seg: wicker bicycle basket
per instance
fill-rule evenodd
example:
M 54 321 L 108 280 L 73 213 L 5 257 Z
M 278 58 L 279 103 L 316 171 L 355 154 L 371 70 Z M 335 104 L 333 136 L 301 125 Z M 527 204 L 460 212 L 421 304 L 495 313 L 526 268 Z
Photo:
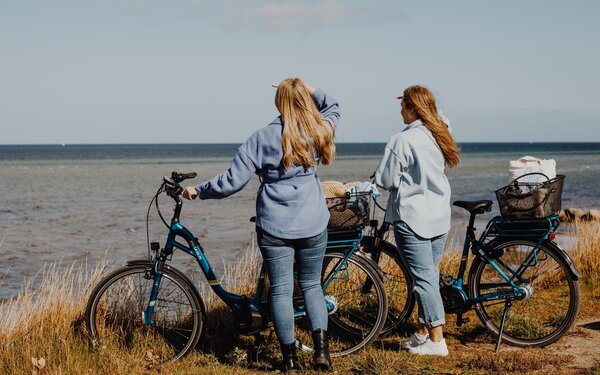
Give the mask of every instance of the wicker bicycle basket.
M 344 197 L 338 197 L 326 198 L 326 201 L 330 216 L 328 224 L 328 229 L 336 229 L 353 227 L 366 225 L 369 220 L 369 201 L 371 194 L 370 192 L 359 192 L 355 193 L 346 193 Z
M 360 226 L 365 226 L 369 221 L 369 207 L 371 195 L 371 191 L 353 191 L 356 186 L 361 184 L 358 182 L 344 183 L 337 181 L 323 181 L 321 184 L 330 216 L 328 224 L 328 229 L 341 229 Z
M 495 191 L 500 209 L 501 216 L 511 218 L 544 218 L 551 215 L 558 214 L 561 210 L 563 186 L 565 175 L 558 175 L 552 179 L 541 173 L 528 173 L 516 178 L 508 185 Z M 524 182 L 524 177 L 531 175 L 542 175 L 547 181 L 539 182 Z

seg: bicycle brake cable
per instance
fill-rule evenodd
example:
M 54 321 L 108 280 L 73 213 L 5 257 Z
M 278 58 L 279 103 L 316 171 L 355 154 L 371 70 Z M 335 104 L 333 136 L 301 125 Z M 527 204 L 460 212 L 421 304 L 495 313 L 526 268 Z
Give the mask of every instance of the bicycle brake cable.
M 152 199 L 148 207 L 146 219 L 146 233 L 147 241 L 148 259 L 151 260 L 151 251 L 149 233 L 149 217 L 151 208 L 154 201 L 157 201 L 158 196 L 161 192 L 161 191 L 163 187 L 162 184 Z
M 164 225 L 168 228 L 170 228 L 170 226 L 166 221 L 163 216 L 160 210 L 158 200 L 158 193 L 157 196 L 155 200 L 155 204 L 157 211 L 158 214 L 160 218 Z
M 377 201 L 376 198 L 373 198 L 375 205 L 384 212 L 386 212 L 386 209 L 381 206 Z

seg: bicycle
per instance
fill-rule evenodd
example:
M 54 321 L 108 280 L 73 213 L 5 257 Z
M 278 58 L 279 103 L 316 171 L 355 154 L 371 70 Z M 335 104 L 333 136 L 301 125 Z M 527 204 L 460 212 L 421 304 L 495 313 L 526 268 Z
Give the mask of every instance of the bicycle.
M 474 223 L 476 215 L 491 211 L 493 202 L 489 200 L 457 201 L 452 204 L 466 210 L 470 213 L 459 267 L 456 277 L 440 274 L 440 289 L 446 314 L 457 314 L 457 327 L 469 320 L 462 315 L 473 308 L 484 326 L 496 337 L 496 352 L 502 342 L 521 347 L 543 347 L 556 341 L 569 330 L 575 319 L 579 306 L 580 294 L 578 280 L 581 276 L 567 253 L 553 241 L 561 219 L 555 214 L 542 219 L 514 219 L 496 216 L 489 221 L 481 234 L 476 238 Z M 381 335 L 388 335 L 399 330 L 411 315 L 415 302 L 412 292 L 413 282 L 394 245 L 384 239 L 391 225 L 384 222 L 380 227 L 377 220 L 371 220 L 369 234 L 362 239 L 361 250 L 369 254 L 382 270 L 389 299 L 389 313 Z M 470 250 L 474 257 L 469 269 L 467 284 L 465 278 Z
M 160 218 L 169 231 L 163 248 L 158 242 L 149 242 L 148 259 L 127 261 L 126 265 L 106 275 L 93 290 L 87 303 L 85 321 L 93 345 L 115 345 L 131 350 L 139 350 L 163 361 L 179 359 L 191 352 L 203 338 L 206 322 L 206 308 L 198 290 L 186 275 L 168 263 L 177 249 L 195 258 L 213 291 L 229 308 L 235 329 L 239 334 L 254 335 L 271 326 L 266 265 L 262 264 L 253 296 L 246 296 L 230 292 L 223 288 L 213 270 L 198 239 L 179 220 L 183 202 L 180 195 L 183 190 L 180 182 L 195 177 L 196 173 L 185 174 L 173 172 L 170 178 L 164 178 L 148 209 L 147 221 L 153 201 Z M 346 232 L 332 236 L 333 245 L 325 253 L 322 282 L 329 318 L 330 351 L 332 357 L 352 354 L 363 349 L 377 338 L 387 316 L 387 296 L 381 278 L 370 259 L 338 248 L 351 246 L 357 248 L 362 236 L 348 236 Z M 311 337 L 307 322 L 302 296 L 294 291 L 294 315 L 299 321 L 296 325 L 297 347 L 311 352 Z M 170 224 L 165 221 L 158 205 L 158 196 L 164 192 L 175 204 Z M 371 280 L 374 287 L 367 291 L 361 291 L 362 280 Z

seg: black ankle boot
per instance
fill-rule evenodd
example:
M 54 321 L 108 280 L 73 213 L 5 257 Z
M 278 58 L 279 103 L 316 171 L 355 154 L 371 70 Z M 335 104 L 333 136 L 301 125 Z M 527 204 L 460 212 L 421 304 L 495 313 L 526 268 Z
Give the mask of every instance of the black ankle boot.
M 296 343 L 285 345 L 281 345 L 281 349 L 283 357 L 283 369 L 284 373 L 294 373 L 300 369 L 296 348 Z
M 326 330 L 318 329 L 312 332 L 312 336 L 314 345 L 314 365 L 315 369 L 327 371 L 331 369 L 331 360 L 328 345 L 328 335 Z

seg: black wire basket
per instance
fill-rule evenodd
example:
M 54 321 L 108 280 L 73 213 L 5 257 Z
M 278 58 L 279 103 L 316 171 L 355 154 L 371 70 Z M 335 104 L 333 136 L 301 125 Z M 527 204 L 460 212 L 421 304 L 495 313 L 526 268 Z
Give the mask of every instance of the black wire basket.
M 500 209 L 501 216 L 509 218 L 543 218 L 560 213 L 562 202 L 562 193 L 565 175 L 558 175 L 554 178 L 550 179 L 544 174 L 538 172 L 525 174 L 516 178 L 508 185 L 495 191 Z M 524 181 L 524 177 L 532 175 L 542 175 L 547 181 L 537 182 L 528 182 Z
M 369 222 L 369 207 L 371 192 L 357 192 L 355 193 L 348 193 L 343 197 L 338 197 L 326 198 L 327 206 L 330 214 L 330 218 L 328 224 L 328 229 L 337 229 L 364 226 Z

